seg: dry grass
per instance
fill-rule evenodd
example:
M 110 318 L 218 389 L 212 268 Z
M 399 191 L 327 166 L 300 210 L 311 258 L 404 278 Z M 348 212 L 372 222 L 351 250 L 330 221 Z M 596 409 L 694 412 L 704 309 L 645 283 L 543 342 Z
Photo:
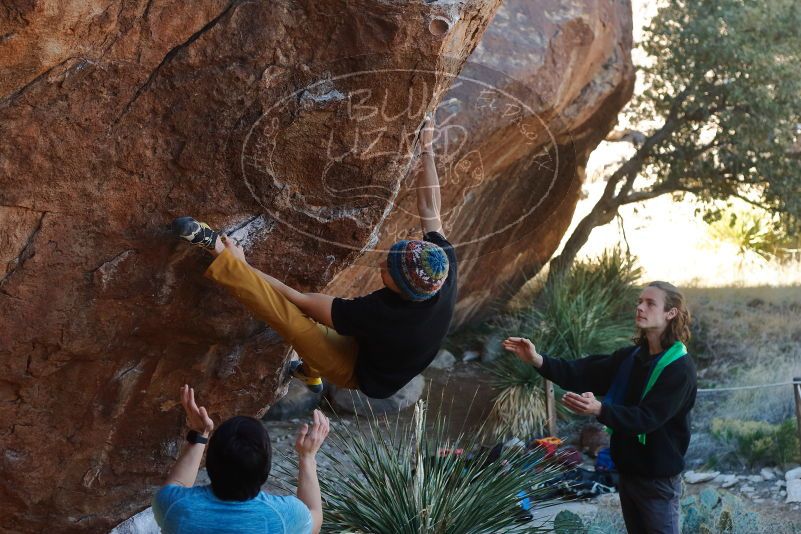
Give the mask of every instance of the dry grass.
M 693 343 L 694 352 L 698 355 L 700 386 L 732 386 L 783 382 L 801 374 L 801 287 L 787 288 L 712 288 L 688 290 L 688 300 L 696 318 L 695 323 L 696 338 Z M 705 412 L 712 410 L 723 416 L 778 422 L 791 416 L 793 412 L 793 400 L 791 386 L 784 386 L 727 393 L 699 394 L 699 406 Z
M 546 416 L 544 394 L 541 388 L 523 385 L 518 385 L 502 389 L 496 397 L 489 420 L 488 433 L 491 437 L 503 438 L 509 436 L 527 437 L 527 436 L 543 434 Z

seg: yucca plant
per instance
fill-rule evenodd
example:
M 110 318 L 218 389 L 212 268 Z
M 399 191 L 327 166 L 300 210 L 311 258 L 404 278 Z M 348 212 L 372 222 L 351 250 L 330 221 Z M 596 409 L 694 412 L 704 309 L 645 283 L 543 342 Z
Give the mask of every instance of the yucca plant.
M 594 259 L 576 263 L 571 269 L 550 279 L 531 306 L 499 321 L 499 328 L 505 335 L 530 336 L 538 351 L 568 359 L 576 359 L 592 353 L 610 352 L 624 344 L 633 332 L 632 317 L 641 270 L 633 257 L 616 247 Z M 488 430 L 492 435 L 525 437 L 542 433 L 546 415 L 541 378 L 533 368 L 517 360 L 513 355 L 505 354 L 490 365 L 494 388 L 498 391 L 489 420 Z
M 334 433 L 329 437 L 338 452 L 325 454 L 332 467 L 320 470 L 319 475 L 325 510 L 323 532 L 418 534 L 448 534 L 514 532 L 545 532 L 543 527 L 519 523 L 519 502 L 525 497 L 543 507 L 544 483 L 559 475 L 559 465 L 543 460 L 541 452 L 516 449 L 504 452 L 498 460 L 489 463 L 486 452 L 467 453 L 480 450 L 478 438 L 461 435 L 449 440 L 445 418 L 439 415 L 429 426 L 424 401 L 418 401 L 410 424 L 370 416 L 342 434 Z
M 542 433 L 545 424 L 546 413 L 542 379 L 532 366 L 524 363 L 513 356 L 503 355 L 489 366 L 492 376 L 491 384 L 497 392 L 489 419 L 489 424 L 485 428 L 486 434 L 493 437 L 516 436 L 528 436 Z

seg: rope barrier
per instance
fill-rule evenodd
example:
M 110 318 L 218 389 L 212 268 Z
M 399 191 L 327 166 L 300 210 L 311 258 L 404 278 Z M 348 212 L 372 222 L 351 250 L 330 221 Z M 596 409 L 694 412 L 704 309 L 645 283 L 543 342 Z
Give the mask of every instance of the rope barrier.
M 773 387 L 791 385 L 801 385 L 801 382 L 797 381 L 787 381 L 778 383 L 766 384 L 730 387 L 720 388 L 701 388 L 697 389 L 698 394 L 699 393 L 717 392 L 755 389 L 769 387 Z

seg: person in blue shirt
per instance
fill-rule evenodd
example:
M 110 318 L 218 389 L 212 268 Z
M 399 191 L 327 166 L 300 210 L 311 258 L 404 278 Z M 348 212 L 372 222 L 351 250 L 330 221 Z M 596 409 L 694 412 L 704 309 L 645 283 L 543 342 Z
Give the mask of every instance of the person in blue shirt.
M 185 384 L 181 389 L 181 400 L 187 416 L 187 443 L 165 482 L 153 497 L 152 506 L 155 518 L 164 534 L 207 533 L 212 534 L 318 534 L 322 524 L 322 503 L 316 468 L 316 454 L 329 432 L 329 421 L 319 410 L 315 410 L 313 426 L 304 424 L 299 429 L 295 445 L 299 458 L 297 496 L 274 496 L 261 491 L 261 486 L 266 482 L 271 466 L 271 447 L 268 433 L 259 420 L 251 417 L 239 416 L 227 420 L 212 434 L 214 425 L 205 408 L 197 406 L 192 388 Z M 206 466 L 211 485 L 194 486 L 201 460 L 208 443 Z

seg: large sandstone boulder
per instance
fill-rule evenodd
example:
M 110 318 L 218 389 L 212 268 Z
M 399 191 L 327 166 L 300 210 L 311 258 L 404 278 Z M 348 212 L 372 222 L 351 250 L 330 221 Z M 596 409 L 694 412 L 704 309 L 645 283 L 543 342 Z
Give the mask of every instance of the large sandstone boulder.
M 235 413 L 255 413 L 281 393 L 277 377 L 288 349 L 273 332 L 249 317 L 235 301 L 201 277 L 209 257 L 174 241 L 165 230 L 172 217 L 191 213 L 240 237 L 254 263 L 299 287 L 320 291 L 369 244 L 411 164 L 410 149 L 424 112 L 434 108 L 482 34 L 501 0 L 434 1 L 334 0 L 325 1 L 119 0 L 79 1 L 32 0 L 5 5 L 0 12 L 0 306 L 0 528 L 5 532 L 100 532 L 144 507 L 180 448 L 183 419 L 176 401 L 179 385 L 190 382 L 218 421 Z M 368 188 L 371 195 L 348 195 L 348 188 Z
M 542 0 L 505 0 L 475 51 L 438 106 L 437 119 L 443 130 L 435 148 L 443 190 L 445 232 L 460 257 L 459 297 L 454 326 L 487 314 L 497 302 L 503 302 L 548 261 L 569 225 L 578 199 L 588 156 L 614 124 L 619 111 L 632 95 L 634 75 L 630 54 L 632 44 L 631 9 L 629 0 Z M 395 239 L 420 236 L 420 228 L 415 213 L 415 191 L 410 186 L 401 190 L 396 207 L 379 229 L 376 249 L 383 252 Z M 326 290 L 354 296 L 382 284 L 374 265 L 381 259 L 379 252 L 340 272 Z

